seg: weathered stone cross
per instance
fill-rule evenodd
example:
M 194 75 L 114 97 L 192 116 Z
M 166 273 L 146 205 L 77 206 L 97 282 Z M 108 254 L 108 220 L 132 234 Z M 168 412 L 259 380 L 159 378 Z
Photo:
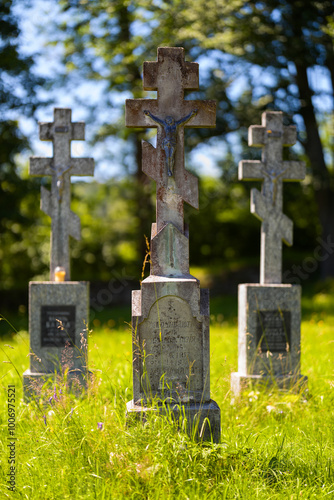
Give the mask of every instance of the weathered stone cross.
M 283 126 L 283 112 L 264 112 L 262 116 L 262 126 L 253 126 L 249 127 L 248 145 L 256 147 L 263 147 L 262 161 L 243 160 L 239 164 L 239 180 L 263 180 L 261 194 L 255 187 L 251 192 L 251 212 L 262 221 L 261 230 L 261 251 L 260 274 L 260 284 L 281 283 L 282 275 L 282 239 L 288 246 L 292 245 L 293 235 L 293 223 L 283 212 L 283 181 L 296 181 L 305 179 L 305 163 L 297 161 L 282 161 L 282 146 L 292 146 L 296 141 L 296 128 L 292 126 L 287 127 Z
M 198 63 L 184 62 L 184 48 L 158 48 L 158 60 L 154 62 L 144 62 L 143 77 L 143 90 L 158 90 L 158 99 L 127 99 L 126 104 L 126 126 L 131 127 L 157 127 L 157 148 L 153 147 L 150 143 L 143 141 L 142 160 L 144 172 L 156 182 L 157 197 L 156 210 L 156 230 L 160 231 L 166 223 L 171 223 L 184 235 L 183 201 L 198 209 L 198 179 L 184 168 L 184 127 L 214 127 L 216 116 L 216 101 L 184 100 L 184 89 L 198 90 Z
M 54 123 L 39 123 L 39 137 L 41 141 L 53 141 L 53 158 L 35 157 L 30 157 L 30 175 L 37 176 L 52 175 L 51 192 L 41 186 L 41 209 L 52 218 L 51 230 L 50 280 L 54 282 L 54 273 L 57 266 L 63 267 L 66 272 L 66 281 L 70 281 L 69 235 L 80 240 L 80 221 L 77 215 L 70 210 L 70 175 L 85 176 L 94 174 L 94 160 L 90 158 L 71 158 L 71 140 L 84 140 L 85 126 L 84 122 L 71 123 L 71 109 L 63 108 L 54 108 Z

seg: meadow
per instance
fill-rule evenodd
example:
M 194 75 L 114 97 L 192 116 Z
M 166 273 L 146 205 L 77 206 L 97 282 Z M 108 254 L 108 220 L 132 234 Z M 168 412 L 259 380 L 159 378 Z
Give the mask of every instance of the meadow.
M 22 374 L 29 364 L 29 340 L 27 332 L 21 329 L 16 335 L 5 320 L 0 321 L 1 383 L 1 457 L 0 498 L 37 499 L 192 499 L 333 499 L 334 494 L 334 294 L 330 289 L 321 291 L 313 290 L 303 296 L 302 349 L 301 374 L 308 376 L 308 389 L 301 391 L 280 392 L 274 387 L 263 389 L 249 387 L 238 399 L 230 393 L 230 373 L 237 370 L 237 306 L 235 297 L 218 296 L 211 299 L 211 394 L 221 409 L 222 434 L 220 444 L 196 442 L 168 417 L 150 414 L 145 423 L 126 422 L 126 402 L 132 399 L 131 332 L 128 326 L 130 308 L 106 309 L 94 319 L 89 336 L 89 367 L 93 374 L 85 396 L 74 395 L 66 389 L 64 378 L 59 378 L 57 385 L 43 387 L 40 401 L 27 404 L 22 401 Z M 8 386 L 15 386 L 15 491 L 10 491 L 8 482 L 11 435 L 8 426 Z M 15 329 L 15 318 L 10 321 Z

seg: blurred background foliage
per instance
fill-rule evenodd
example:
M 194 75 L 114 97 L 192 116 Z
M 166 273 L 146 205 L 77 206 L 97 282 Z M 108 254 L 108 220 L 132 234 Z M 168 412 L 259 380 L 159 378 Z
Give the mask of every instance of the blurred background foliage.
M 32 136 L 23 132 L 20 120 L 23 116 L 36 117 L 36 109 L 62 106 L 62 97 L 71 98 L 71 107 L 83 106 L 88 129 L 92 129 L 91 148 L 102 147 L 104 163 L 118 163 L 119 173 L 111 178 L 73 184 L 72 209 L 81 218 L 82 238 L 79 242 L 71 240 L 72 278 L 94 282 L 108 281 L 113 269 L 125 269 L 136 283 L 140 279 L 146 248 L 145 236 L 149 238 L 151 222 L 155 220 L 155 185 L 141 171 L 141 139 L 152 140 L 152 131 L 126 129 L 124 125 L 124 100 L 128 97 L 139 98 L 157 94 L 142 92 L 142 70 L 143 60 L 155 60 L 157 46 L 184 46 L 187 60 L 200 62 L 200 89 L 186 98 L 217 99 L 217 129 L 188 129 L 186 134 L 187 168 L 193 169 L 193 157 L 190 153 L 204 144 L 203 156 L 214 153 L 216 175 L 208 177 L 205 165 L 196 169 L 200 179 L 200 212 L 186 206 L 185 217 L 190 226 L 190 262 L 194 266 L 211 268 L 219 279 L 224 279 L 224 273 L 252 269 L 251 278 L 258 279 L 260 235 L 260 223 L 249 211 L 250 188 L 259 184 L 237 182 L 237 166 L 239 159 L 259 159 L 260 151 L 247 146 L 247 128 L 260 122 L 264 110 L 281 110 L 285 112 L 285 125 L 294 124 L 298 126 L 298 145 L 284 153 L 286 158 L 306 161 L 308 177 L 301 183 L 284 183 L 284 211 L 294 221 L 294 247 L 284 250 L 284 268 L 313 255 L 319 237 L 334 240 L 333 112 L 334 96 L 333 1 L 272 0 L 258 1 L 173 0 L 169 1 L 127 0 L 15 1 L 0 2 L 1 43 L 0 48 L 0 296 L 3 303 L 19 303 L 25 300 L 28 280 L 48 279 L 50 219 L 39 210 L 41 180 L 29 177 L 27 157 L 31 152 Z M 26 17 L 44 37 L 44 44 L 27 50 L 19 28 Z M 334 275 L 334 254 L 330 254 L 317 266 L 313 276 L 324 278 Z M 58 60 L 57 70 L 48 71 L 44 63 L 54 57 Z M 34 3 L 43 22 L 34 17 Z M 88 86 L 88 93 L 79 92 L 83 83 Z M 37 139 L 37 121 L 31 134 Z

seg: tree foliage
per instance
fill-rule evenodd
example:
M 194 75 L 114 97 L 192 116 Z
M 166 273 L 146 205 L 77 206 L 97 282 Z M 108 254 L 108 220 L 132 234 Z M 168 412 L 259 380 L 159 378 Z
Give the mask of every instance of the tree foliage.
M 24 281 L 29 276 L 30 258 L 22 241 L 22 235 L 30 228 L 33 223 L 31 212 L 26 210 L 32 198 L 38 191 L 37 184 L 23 177 L 18 167 L 18 154 L 28 147 L 28 140 L 21 132 L 16 117 L 22 114 L 30 115 L 34 113 L 37 103 L 36 93 L 43 80 L 35 75 L 32 70 L 33 64 L 33 58 L 22 55 L 19 40 L 20 32 L 17 21 L 12 11 L 13 3 L 9 1 L 1 1 L 0 6 L 0 108 L 1 113 L 0 122 L 0 262 L 1 288 L 7 288 Z
M 97 123 L 95 140 L 111 144 L 111 152 L 115 154 L 112 141 L 116 137 L 124 141 L 121 160 L 125 174 L 134 173 L 134 180 L 111 181 L 104 186 L 77 184 L 74 188 L 73 210 L 81 216 L 84 237 L 81 242 L 72 242 L 73 276 L 82 279 L 106 279 L 109 268 L 126 266 L 135 276 L 145 253 L 145 235 L 149 236 L 151 223 L 154 219 L 154 186 L 141 170 L 141 139 L 150 139 L 152 132 L 139 129 L 126 129 L 124 125 L 124 100 L 128 97 L 142 98 L 152 96 L 142 90 L 142 65 L 145 60 L 155 60 L 157 46 L 184 46 L 187 60 L 200 62 L 200 89 L 188 94 L 186 98 L 217 99 L 217 129 L 190 129 L 186 131 L 186 147 L 191 150 L 204 141 L 220 152 L 221 181 L 202 179 L 199 215 L 190 209 L 185 213 L 196 230 L 191 230 L 191 262 L 198 265 L 205 260 L 258 258 L 259 244 L 259 222 L 249 214 L 249 186 L 236 181 L 236 165 L 240 158 L 257 158 L 260 152 L 247 146 L 247 127 L 260 123 L 260 114 L 266 110 L 283 110 L 287 124 L 294 123 L 298 126 L 299 147 L 284 153 L 292 159 L 305 159 L 308 167 L 307 183 L 285 187 L 285 212 L 293 218 L 295 225 L 295 248 L 309 253 L 315 246 L 315 237 L 322 231 L 322 238 L 334 240 L 334 226 L 331 221 L 334 211 L 333 136 L 330 124 L 333 119 L 334 58 L 333 45 L 333 0 L 300 0 L 230 1 L 204 0 L 112 0 L 65 0 L 56 3 L 63 12 L 53 19 L 56 30 L 50 30 L 50 43 L 63 46 L 65 75 L 55 75 L 55 82 L 74 94 L 79 82 L 90 81 L 100 90 L 100 101 L 84 97 L 83 105 L 91 111 L 91 126 Z M 19 48 L 19 29 L 10 2 L 3 1 L 0 7 L 1 42 L 0 47 L 0 108 L 2 112 L 0 123 L 0 168 L 1 253 L 2 287 L 14 287 L 19 275 L 23 285 L 32 277 L 46 276 L 48 260 L 49 220 L 39 212 L 39 181 L 28 180 L 18 172 L 16 155 L 29 145 L 13 118 L 18 113 L 33 114 L 37 104 L 36 92 L 41 83 L 32 71 L 34 59 L 21 55 Z M 334 255 L 321 263 L 323 276 L 334 275 Z M 30 231 L 30 224 L 36 220 L 36 229 Z
M 216 136 L 222 140 L 232 133 L 239 134 L 239 144 L 246 147 L 247 127 L 260 122 L 260 113 L 267 109 L 285 111 L 287 124 L 295 122 L 299 130 L 298 138 L 310 170 L 323 238 L 334 238 L 334 225 L 330 222 L 334 211 L 333 139 L 322 132 L 333 115 L 334 63 L 333 38 L 333 16 L 334 8 L 332 0 L 317 1 L 287 0 L 246 1 L 234 0 L 218 2 L 214 0 L 175 0 L 171 1 L 121 0 L 112 2 L 94 0 L 89 2 L 79 1 L 62 3 L 72 21 L 61 26 L 66 34 L 65 45 L 65 60 L 71 73 L 77 71 L 89 78 L 105 80 L 107 91 L 127 92 L 136 97 L 142 97 L 140 71 L 143 60 L 154 60 L 157 45 L 185 46 L 188 59 L 206 62 L 202 73 L 201 90 L 195 93 L 198 98 L 214 98 L 218 101 L 217 126 L 215 130 L 208 129 L 187 131 L 187 143 L 193 147 L 200 141 Z M 137 165 L 137 173 L 141 171 L 139 140 L 143 135 L 142 131 L 135 136 L 134 160 Z M 104 133 L 117 132 L 125 138 L 129 135 L 118 122 L 102 128 Z M 334 275 L 334 257 L 330 257 L 322 263 L 323 276 Z M 326 82 L 327 88 L 311 84 L 315 77 Z M 245 157 L 255 154 L 247 148 L 244 152 Z M 328 110 L 323 109 L 323 102 L 328 102 Z M 104 105 L 108 105 L 108 93 Z
M 333 123 L 334 88 L 333 1 L 296 0 L 292 2 L 287 0 L 246 1 L 234 0 L 230 2 L 200 1 L 195 3 L 185 0 L 180 10 L 171 15 L 167 10 L 163 21 L 169 28 L 173 24 L 181 44 L 190 45 L 190 49 L 214 57 L 217 61 L 211 73 L 209 89 L 216 88 L 218 74 L 224 87 L 240 75 L 246 83 L 244 92 L 239 95 L 233 106 L 234 123 L 241 127 L 260 122 L 255 116 L 265 109 L 283 110 L 299 127 L 299 143 L 303 149 L 312 174 L 312 180 L 319 218 L 322 228 L 322 238 L 334 240 L 334 226 L 331 221 L 334 210 L 334 186 L 333 167 L 334 145 L 333 138 L 322 132 L 329 123 Z M 329 254 L 322 264 L 322 276 L 334 275 L 334 257 Z M 322 80 L 318 86 L 311 83 L 315 78 Z M 327 88 L 321 88 L 324 81 Z

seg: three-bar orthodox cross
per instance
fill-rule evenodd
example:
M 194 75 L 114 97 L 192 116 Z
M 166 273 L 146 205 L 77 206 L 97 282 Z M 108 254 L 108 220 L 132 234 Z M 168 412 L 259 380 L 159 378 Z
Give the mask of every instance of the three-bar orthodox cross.
M 143 141 L 142 159 L 143 171 L 156 182 L 157 201 L 156 206 L 156 230 L 160 231 L 166 223 L 172 223 L 179 231 L 184 232 L 183 201 L 198 209 L 198 179 L 184 168 L 184 127 L 214 127 L 216 116 L 216 101 L 184 100 L 184 90 L 194 90 L 199 88 L 198 63 L 184 62 L 184 48 L 168 48 L 158 48 L 157 62 L 144 62 L 143 75 L 143 90 L 157 90 L 157 99 L 127 99 L 126 104 L 126 126 L 131 127 L 157 127 L 157 147 L 155 148 L 148 142 Z
M 264 112 L 262 116 L 262 125 L 249 127 L 248 145 L 263 148 L 261 161 L 244 160 L 239 163 L 239 180 L 259 180 L 263 181 L 261 192 L 254 188 L 251 192 L 251 212 L 262 221 L 261 234 L 260 284 L 280 284 L 282 277 L 282 239 L 288 246 L 292 245 L 293 235 L 293 223 L 283 212 L 283 181 L 296 181 L 305 179 L 305 163 L 298 161 L 283 161 L 282 156 L 283 146 L 292 146 L 296 141 L 297 135 L 295 126 L 283 127 L 283 112 Z
M 70 281 L 69 235 L 80 240 L 80 221 L 77 215 L 71 211 L 70 206 L 71 199 L 70 192 L 70 175 L 85 176 L 94 174 L 94 160 L 90 158 L 71 158 L 71 140 L 84 140 L 85 126 L 84 122 L 71 123 L 71 109 L 65 108 L 54 108 L 54 121 L 50 123 L 39 123 L 39 138 L 43 141 L 53 141 L 53 158 L 35 157 L 30 157 L 30 175 L 37 176 L 51 176 L 51 192 L 41 186 L 41 209 L 52 218 L 51 228 L 50 280 L 55 281 L 55 268 L 59 266 L 64 268 L 66 281 Z

